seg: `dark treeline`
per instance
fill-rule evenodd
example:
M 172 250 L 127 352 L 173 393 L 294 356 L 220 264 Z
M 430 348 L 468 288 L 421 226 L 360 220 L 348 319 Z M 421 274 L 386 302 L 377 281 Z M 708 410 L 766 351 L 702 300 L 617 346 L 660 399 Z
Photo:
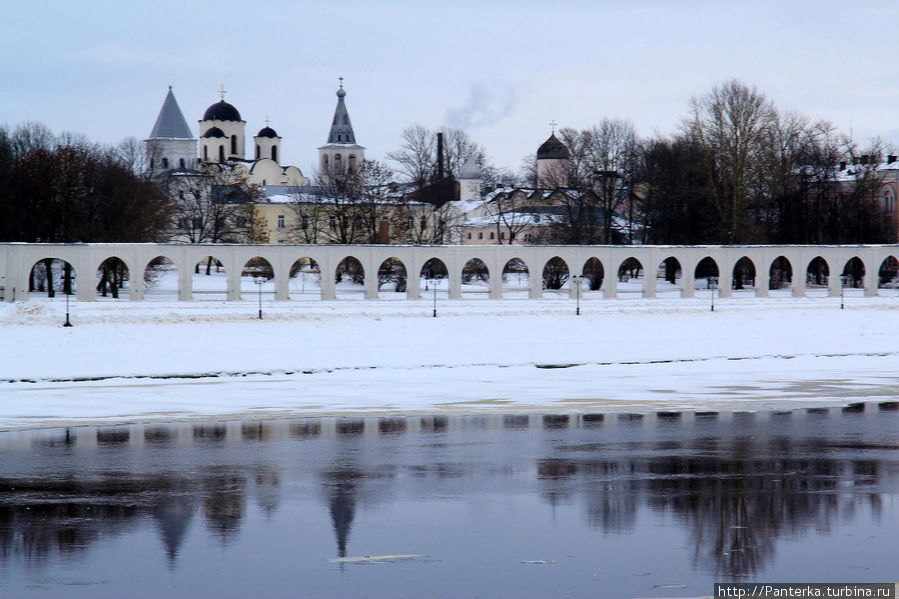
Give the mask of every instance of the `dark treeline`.
M 81 136 L 69 134 L 55 135 L 41 124 L 28 123 L 11 130 L 0 126 L 0 241 L 63 243 L 72 242 L 147 242 L 160 240 L 169 222 L 170 203 L 157 186 L 143 177 L 132 167 L 133 163 L 123 150 L 91 143 Z

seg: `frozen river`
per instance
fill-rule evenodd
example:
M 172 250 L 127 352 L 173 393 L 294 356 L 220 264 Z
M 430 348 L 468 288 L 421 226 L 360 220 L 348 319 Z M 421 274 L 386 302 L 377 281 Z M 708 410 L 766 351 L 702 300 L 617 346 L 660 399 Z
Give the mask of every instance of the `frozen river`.
M 373 597 L 661 597 L 711 595 L 714 581 L 862 582 L 895 581 L 899 512 L 899 414 L 893 401 L 853 407 L 749 412 L 558 414 L 516 414 L 336 417 L 58 428 L 0 432 L 0 597 L 187 597 L 210 596 Z

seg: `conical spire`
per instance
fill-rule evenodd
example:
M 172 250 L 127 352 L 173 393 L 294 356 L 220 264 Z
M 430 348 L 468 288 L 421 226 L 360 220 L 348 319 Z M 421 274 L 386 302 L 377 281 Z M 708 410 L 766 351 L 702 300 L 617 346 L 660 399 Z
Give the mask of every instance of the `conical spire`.
M 157 138 L 165 138 L 192 139 L 193 137 L 184 117 L 174 97 L 171 86 L 169 86 L 169 90 L 155 124 L 150 135 L 150 139 Z
M 327 143 L 330 144 L 355 144 L 356 142 L 349 115 L 344 100 L 346 93 L 342 84 L 343 78 L 340 76 L 340 87 L 336 93 L 338 100 Z

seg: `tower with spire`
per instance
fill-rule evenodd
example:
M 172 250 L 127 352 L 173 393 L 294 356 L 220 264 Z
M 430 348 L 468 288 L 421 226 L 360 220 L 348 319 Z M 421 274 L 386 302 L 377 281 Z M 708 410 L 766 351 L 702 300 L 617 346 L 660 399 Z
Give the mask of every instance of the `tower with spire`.
M 345 101 L 346 92 L 343 88 L 343 77 L 339 77 L 340 84 L 336 94 L 338 99 L 326 145 L 318 147 L 320 176 L 325 179 L 345 173 L 355 171 L 364 159 L 364 147 L 357 144 Z
M 147 168 L 152 176 L 158 176 L 168 171 L 179 169 L 194 170 L 197 165 L 197 140 L 192 134 L 174 96 L 171 85 L 168 91 L 156 121 L 149 137 L 145 141 L 147 157 Z

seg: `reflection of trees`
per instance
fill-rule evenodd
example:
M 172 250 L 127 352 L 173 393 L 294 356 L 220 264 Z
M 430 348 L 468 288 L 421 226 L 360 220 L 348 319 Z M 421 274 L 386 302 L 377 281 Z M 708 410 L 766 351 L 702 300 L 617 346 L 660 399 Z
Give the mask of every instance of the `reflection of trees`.
M 220 538 L 223 544 L 227 543 L 230 537 L 238 531 L 245 511 L 245 504 L 246 478 L 242 472 L 235 468 L 223 467 L 216 470 L 203 480 L 204 493 L 203 511 L 209 530 Z
M 590 453 L 609 450 L 608 443 L 565 448 L 569 451 L 589 452 L 586 457 L 537 459 L 537 473 L 542 495 L 552 506 L 580 494 L 585 500 L 589 525 L 610 532 L 630 532 L 634 527 L 638 506 L 644 504 L 656 512 L 670 512 L 687 527 L 696 565 L 724 578 L 745 579 L 765 569 L 774 556 L 777 539 L 830 529 L 835 522 L 852 518 L 860 506 L 868 507 L 876 518 L 882 506 L 879 492 L 846 493 L 839 490 L 843 487 L 865 490 L 880 483 L 882 464 L 876 460 L 848 460 L 825 457 L 790 457 L 795 456 L 819 456 L 824 449 L 811 441 L 802 445 L 777 437 L 762 448 L 742 438 L 722 448 L 720 441 L 705 439 L 676 445 L 670 442 L 645 445 L 652 451 L 664 451 L 666 455 L 642 455 L 636 458 L 596 459 Z M 786 457 L 750 458 L 754 455 L 781 455 Z

